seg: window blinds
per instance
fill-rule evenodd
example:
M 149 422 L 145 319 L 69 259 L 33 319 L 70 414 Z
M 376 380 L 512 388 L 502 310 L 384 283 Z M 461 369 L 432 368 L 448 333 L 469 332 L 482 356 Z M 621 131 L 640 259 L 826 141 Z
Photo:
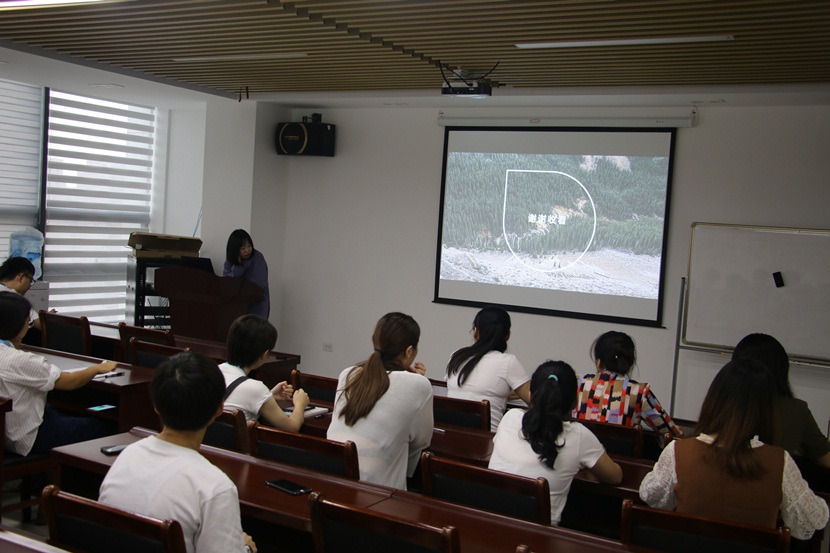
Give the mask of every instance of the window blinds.
M 145 231 L 149 228 L 153 174 L 155 126 L 155 109 L 82 97 L 52 90 L 50 94 L 49 113 L 44 274 L 50 285 L 50 307 L 64 314 L 75 316 L 85 315 L 100 322 L 118 322 L 124 319 L 126 295 L 127 245 L 129 234 L 134 231 Z

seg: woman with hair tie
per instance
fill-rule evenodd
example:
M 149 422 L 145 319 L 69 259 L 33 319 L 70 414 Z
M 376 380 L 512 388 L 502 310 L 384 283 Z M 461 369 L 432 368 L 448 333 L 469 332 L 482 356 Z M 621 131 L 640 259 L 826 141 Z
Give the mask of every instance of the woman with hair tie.
M 664 434 L 670 433 L 677 437 L 683 436 L 682 431 L 664 410 L 647 383 L 640 383 L 630 378 L 630 374 L 636 363 L 636 351 L 634 341 L 627 334 L 617 331 L 609 331 L 598 337 L 593 344 L 592 350 L 597 372 L 580 376 L 579 382 L 578 403 L 574 413 L 574 419 L 603 422 L 625 426 L 635 426 L 644 423 L 657 432 L 662 445 Z
M 429 445 L 433 430 L 432 387 L 428 379 L 421 375 L 426 371 L 421 363 L 413 364 L 418 352 L 420 329 L 414 318 L 402 313 L 393 312 L 383 316 L 376 325 L 372 338 L 374 350 L 366 360 L 344 370 L 339 376 L 332 421 L 327 434 L 328 439 L 342 442 L 351 441 L 357 445 L 361 480 L 381 484 L 400 489 L 406 489 L 406 478 L 414 474 L 422 450 Z
M 529 376 L 514 354 L 506 353 L 511 327 L 511 320 L 508 312 L 499 307 L 491 306 L 484 308 L 477 313 L 473 323 L 474 343 L 453 353 L 448 363 L 446 371 L 448 397 L 477 401 L 486 400 L 490 401 L 491 417 L 491 431 L 495 431 L 502 419 L 508 398 L 513 391 L 524 403 L 529 403 Z
M 489 464 L 491 469 L 533 478 L 543 477 L 548 480 L 551 498 L 551 525 L 558 525 L 574 475 L 583 468 L 588 469 L 601 483 L 618 484 L 622 479 L 622 469 L 609 457 L 596 437 L 584 425 L 570 422 L 570 416 L 576 400 L 577 379 L 573 369 L 564 361 L 546 361 L 535 370 L 530 383 L 530 407 L 526 412 L 519 409 L 512 409 L 505 414 L 494 439 L 494 447 Z

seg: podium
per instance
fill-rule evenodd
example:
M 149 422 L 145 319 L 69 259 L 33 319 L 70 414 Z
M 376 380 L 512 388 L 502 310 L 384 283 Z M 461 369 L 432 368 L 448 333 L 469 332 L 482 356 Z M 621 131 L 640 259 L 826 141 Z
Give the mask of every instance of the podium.
M 155 289 L 158 294 L 168 298 L 170 306 L 171 327 L 173 334 L 215 341 L 225 343 L 230 326 L 236 318 L 247 313 L 249 304 L 261 298 L 263 292 L 261 288 L 247 280 L 235 277 L 221 277 L 209 272 L 188 267 L 163 267 L 155 270 Z

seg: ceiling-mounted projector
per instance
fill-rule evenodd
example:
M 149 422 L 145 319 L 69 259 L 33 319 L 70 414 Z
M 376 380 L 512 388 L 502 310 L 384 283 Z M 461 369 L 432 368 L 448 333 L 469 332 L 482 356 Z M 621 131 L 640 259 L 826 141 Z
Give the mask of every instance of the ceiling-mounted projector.
M 451 79 L 444 82 L 442 89 L 442 94 L 478 98 L 483 98 L 491 96 L 492 92 L 492 86 L 487 80 L 461 80 Z

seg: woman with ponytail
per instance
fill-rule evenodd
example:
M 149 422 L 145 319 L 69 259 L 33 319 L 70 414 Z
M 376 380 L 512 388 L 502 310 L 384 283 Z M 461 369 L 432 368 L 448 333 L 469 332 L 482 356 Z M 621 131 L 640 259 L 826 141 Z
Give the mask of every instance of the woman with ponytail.
M 413 318 L 402 313 L 389 313 L 381 318 L 376 325 L 372 338 L 374 350 L 368 359 L 343 371 L 339 376 L 332 421 L 327 434 L 328 439 L 342 442 L 351 441 L 357 445 L 361 480 L 380 484 L 406 490 L 406 478 L 414 473 L 422 450 L 430 444 L 433 428 L 432 385 L 423 375 L 425 369 L 421 363 L 413 363 L 418 351 L 420 328 Z
M 618 484 L 622 479 L 622 470 L 607 454 L 597 438 L 584 426 L 569 420 L 576 401 L 577 379 L 570 365 L 562 361 L 547 361 L 536 369 L 530 382 L 530 408 L 525 412 L 519 409 L 510 410 L 504 416 L 494 439 L 494 446 L 489 465 L 491 469 L 533 478 L 543 477 L 548 480 L 551 498 L 551 525 L 558 525 L 574 475 L 580 470 L 587 468 L 601 483 Z
M 592 355 L 597 369 L 596 373 L 582 375 L 579 380 L 577 406 L 574 412 L 574 418 L 584 420 L 603 422 L 625 426 L 635 426 L 644 423 L 657 432 L 662 445 L 664 434 L 670 433 L 679 438 L 684 434 L 664 410 L 647 383 L 640 383 L 628 377 L 636 363 L 636 351 L 634 341 L 627 334 L 617 331 L 609 331 L 598 337 L 592 347 Z
M 509 314 L 502 308 L 489 306 L 478 312 L 473 323 L 474 344 L 460 349 L 453 353 L 448 363 L 446 372 L 448 393 L 449 397 L 478 401 L 489 400 L 491 410 L 491 430 L 496 431 L 504 413 L 508 397 L 514 391 L 525 403 L 529 403 L 529 376 L 514 354 L 506 353 L 507 343 L 510 337 L 511 321 Z

